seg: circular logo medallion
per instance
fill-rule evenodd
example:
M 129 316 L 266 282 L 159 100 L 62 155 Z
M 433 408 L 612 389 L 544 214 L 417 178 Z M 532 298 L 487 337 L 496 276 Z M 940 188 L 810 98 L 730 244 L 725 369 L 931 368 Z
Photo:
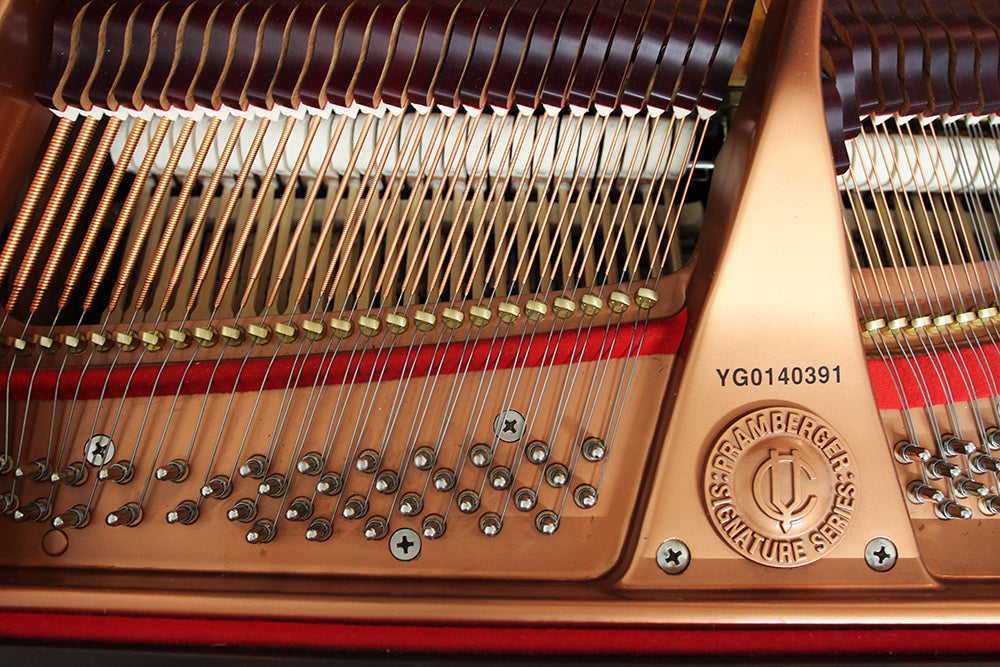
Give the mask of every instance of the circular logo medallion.
M 741 417 L 720 434 L 710 452 L 706 465 L 704 491 L 709 516 L 720 536 L 735 550 L 748 559 L 771 567 L 795 567 L 813 562 L 824 556 L 842 540 L 853 520 L 857 498 L 854 462 L 846 444 L 830 425 L 814 414 L 797 408 L 774 407 L 757 410 Z

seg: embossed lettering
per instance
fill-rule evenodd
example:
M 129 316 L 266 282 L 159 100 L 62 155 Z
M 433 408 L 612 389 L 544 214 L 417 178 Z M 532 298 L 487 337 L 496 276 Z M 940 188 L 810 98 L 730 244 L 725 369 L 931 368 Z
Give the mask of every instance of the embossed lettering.
M 787 421 L 785 431 L 793 434 L 798 433 L 799 426 L 801 422 L 802 416 L 800 413 L 793 411 L 789 411 L 787 415 Z
M 803 437 L 812 440 L 817 425 L 813 420 L 808 417 L 803 416 L 798 432 Z
M 854 515 L 858 492 L 849 451 L 830 426 L 819 417 L 803 410 L 773 407 L 754 411 L 733 422 L 717 439 L 708 458 L 703 490 L 709 518 L 721 537 L 737 552 L 755 562 L 774 567 L 792 567 L 812 562 L 823 556 L 847 534 Z M 720 381 L 730 382 L 742 371 L 752 384 L 754 376 L 743 369 L 735 369 L 727 375 L 720 372 Z
M 745 423 L 747 430 L 752 438 L 756 440 L 765 435 L 769 434 L 768 425 L 764 416 L 762 415 L 757 415 L 756 418 L 752 417 L 746 419 Z
M 771 433 L 777 433 L 785 431 L 785 415 L 783 411 L 777 411 L 777 410 L 771 413 Z

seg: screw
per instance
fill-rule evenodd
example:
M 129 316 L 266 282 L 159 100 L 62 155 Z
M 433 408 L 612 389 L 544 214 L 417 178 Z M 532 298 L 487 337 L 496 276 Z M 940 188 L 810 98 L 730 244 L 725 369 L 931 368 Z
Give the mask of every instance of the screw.
M 95 466 L 100 467 L 106 464 L 114 455 L 115 449 L 113 441 L 109 436 L 101 434 L 97 434 L 88 439 L 85 445 L 85 458 L 88 463 Z
M 887 538 L 882 537 L 878 537 L 873 539 L 866 545 L 864 553 L 865 560 L 869 567 L 878 572 L 886 572 L 893 568 L 897 559 L 897 552 L 896 547 L 892 541 Z
M 400 528 L 393 533 L 389 541 L 389 549 L 394 558 L 401 561 L 409 561 L 414 559 L 419 555 L 421 548 L 421 539 L 419 534 L 415 530 L 408 528 Z
M 508 409 L 498 414 L 495 419 L 493 424 L 495 433 L 498 439 L 504 442 L 515 442 L 521 439 L 524 430 L 525 422 L 523 415 L 514 410 Z
M 671 538 L 664 541 L 658 548 L 656 554 L 656 561 L 661 570 L 670 575 L 677 575 L 683 573 L 690 563 L 691 557 L 690 552 L 686 544 L 680 540 L 675 538 Z

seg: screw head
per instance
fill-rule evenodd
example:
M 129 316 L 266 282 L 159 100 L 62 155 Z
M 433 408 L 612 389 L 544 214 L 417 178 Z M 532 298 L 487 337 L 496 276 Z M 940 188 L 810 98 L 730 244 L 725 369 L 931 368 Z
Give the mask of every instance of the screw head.
M 690 563 L 691 557 L 690 552 L 686 544 L 680 540 L 675 538 L 671 538 L 664 541 L 658 548 L 656 554 L 656 561 L 661 570 L 670 575 L 678 575 L 684 572 Z
M 421 550 L 421 537 L 415 530 L 408 528 L 400 528 L 395 531 L 390 538 L 388 543 L 390 552 L 395 559 L 402 561 L 409 561 L 415 559 L 419 554 Z
M 517 411 L 509 409 L 500 413 L 495 417 L 493 426 L 497 438 L 504 442 L 515 442 L 519 440 L 523 434 L 525 423 L 525 419 L 523 415 Z
M 102 434 L 96 434 L 88 439 L 85 445 L 85 450 L 84 455 L 87 462 L 93 466 L 102 467 L 114 457 L 115 448 L 114 443 L 109 436 Z
M 898 555 L 896 547 L 892 541 L 887 538 L 881 537 L 877 537 L 868 542 L 865 548 L 864 554 L 865 560 L 868 566 L 875 571 L 880 572 L 885 572 L 891 570 L 896 563 Z

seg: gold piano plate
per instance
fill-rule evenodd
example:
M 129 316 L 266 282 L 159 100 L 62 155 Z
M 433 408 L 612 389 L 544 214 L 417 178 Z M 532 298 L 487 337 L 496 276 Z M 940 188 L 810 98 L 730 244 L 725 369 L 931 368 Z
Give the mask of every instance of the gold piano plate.
M 5 610 L 417 624 L 550 625 L 909 625 L 954 627 L 1000 622 L 999 513 L 960 518 L 997 484 L 992 456 L 967 476 L 978 445 L 932 461 L 946 475 L 924 481 L 923 448 L 899 449 L 913 431 L 941 435 L 930 422 L 909 423 L 878 380 L 894 358 L 880 340 L 912 328 L 921 336 L 952 322 L 866 316 L 854 289 L 880 273 L 852 256 L 852 230 L 870 201 L 838 190 L 821 76 L 823 2 L 770 2 L 754 67 L 730 125 L 703 109 L 588 114 L 447 109 L 410 115 L 379 107 L 280 115 L 177 116 L 167 135 L 167 113 L 122 123 L 188 165 L 152 165 L 127 203 L 166 241 L 146 247 L 133 225 L 108 263 L 152 267 L 148 282 L 120 280 L 121 295 L 93 294 L 102 317 L 75 328 L 52 303 L 25 307 L 40 270 L 31 258 L 33 228 L 15 249 L 31 271 L 6 275 L 4 324 L 5 444 L 0 490 L 10 516 L 0 518 L 0 607 Z M 0 48 L 23 50 L 26 67 L 0 96 L 0 213 L 14 222 L 57 123 L 31 97 L 42 73 L 54 7 L 8 0 L 0 4 Z M 194 151 L 217 154 L 244 126 L 258 124 L 290 178 L 260 169 L 242 181 L 230 174 L 211 183 Z M 236 227 L 211 248 L 205 219 L 259 215 L 262 232 L 242 247 Z M 696 180 L 703 139 L 727 126 L 703 209 Z M 581 149 L 557 182 L 534 183 L 554 171 L 562 147 L 540 148 L 547 127 Z M 993 311 L 952 313 L 974 344 L 991 345 Z M 119 136 L 116 121 L 85 115 L 67 127 L 68 147 L 85 131 Z M 994 400 L 975 396 L 950 418 L 973 433 Z M 172 298 L 172 290 L 199 292 L 202 267 L 222 284 L 217 300 Z M 434 170 L 442 155 L 397 166 L 376 163 L 411 159 L 419 150 L 462 153 L 453 172 Z M 337 180 L 301 175 L 298 168 L 323 159 L 319 172 L 351 162 Z M 539 153 L 515 174 L 517 132 Z M 568 175 L 591 156 L 608 174 Z M 501 152 L 499 167 L 477 160 L 475 146 Z M 281 159 L 285 139 L 305 145 L 297 167 L 293 149 Z M 333 150 L 342 133 L 360 139 L 341 155 Z M 724 3 L 723 16 L 702 23 L 727 25 L 737 3 Z M 587 153 L 588 131 L 609 150 Z M 953 295 L 976 293 L 968 273 Z M 949 409 L 932 401 L 924 413 L 942 416 Z M 368 171 L 349 179 L 360 154 Z M 967 495 L 948 497 L 958 476 Z M 236 255 L 228 276 L 220 252 Z M 38 253 L 59 255 L 52 238 Z M 229 279 L 246 294 L 226 293 Z

